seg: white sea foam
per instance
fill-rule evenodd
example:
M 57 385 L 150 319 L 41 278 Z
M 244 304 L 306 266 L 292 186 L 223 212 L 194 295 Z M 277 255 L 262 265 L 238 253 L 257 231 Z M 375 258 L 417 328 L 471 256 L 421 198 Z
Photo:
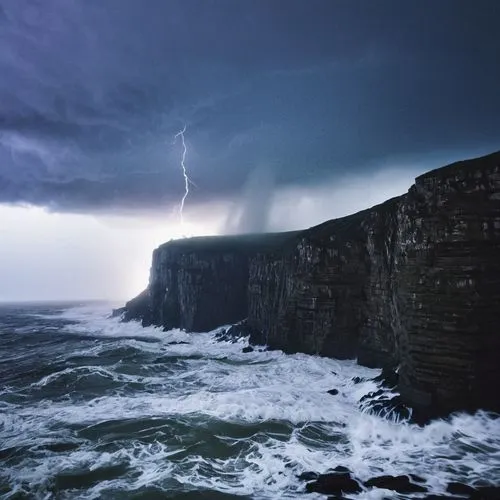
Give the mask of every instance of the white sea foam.
M 483 412 L 472 415 L 458 414 L 447 420 L 437 420 L 424 427 L 405 423 L 397 424 L 359 410 L 359 398 L 378 387 L 373 381 L 354 383 L 353 377 L 372 378 L 380 372 L 358 366 L 352 361 L 340 361 L 302 354 L 286 355 L 279 351 L 243 353 L 244 339 L 234 343 L 214 341 L 214 332 L 190 334 L 177 330 L 165 332 L 153 327 L 144 329 L 137 323 L 122 324 L 115 318 L 108 318 L 108 310 L 87 307 L 61 312 L 60 317 L 76 322 L 65 327 L 66 332 L 104 339 L 69 354 L 94 361 L 103 358 L 111 351 L 131 353 L 139 360 L 129 364 L 120 358 L 105 366 L 84 363 L 43 376 L 32 384 L 32 390 L 42 391 L 66 382 L 70 391 L 97 377 L 114 384 L 104 393 L 86 400 L 67 398 L 37 400 L 26 404 L 4 404 L 0 413 L 0 435 L 5 447 L 33 448 L 56 440 L 75 440 L 75 428 L 87 433 L 99 426 L 124 421 L 148 421 L 155 437 L 152 443 L 139 436 L 120 437 L 120 445 L 104 452 L 89 438 L 79 440 L 79 448 L 62 453 L 48 452 L 13 465 L 4 473 L 17 484 L 25 482 L 39 486 L 42 493 L 47 477 L 64 472 L 123 465 L 129 473 L 92 484 L 85 492 L 79 491 L 74 498 L 99 498 L 112 488 L 130 492 L 153 484 L 166 490 L 183 485 L 187 488 L 206 488 L 258 498 L 303 497 L 303 485 L 295 476 L 306 470 L 323 472 L 338 465 L 347 466 L 361 481 L 377 475 L 413 473 L 424 477 L 433 493 L 443 492 L 448 481 L 457 480 L 473 483 L 481 480 L 497 484 L 500 477 L 500 419 Z M 212 437 L 227 451 L 219 458 L 199 449 L 204 443 L 193 442 L 194 437 L 180 435 L 173 441 L 161 441 L 162 432 L 154 426 L 163 419 L 170 419 L 190 426 L 195 434 L 202 428 L 218 427 Z M 357 498 L 373 500 L 392 497 L 385 489 L 362 492 Z M 228 424 L 256 430 L 238 436 L 223 433 Z M 334 397 L 326 392 L 333 387 L 339 391 Z M 132 384 L 140 384 L 142 390 L 130 390 Z M 132 366 L 138 373 L 128 373 Z

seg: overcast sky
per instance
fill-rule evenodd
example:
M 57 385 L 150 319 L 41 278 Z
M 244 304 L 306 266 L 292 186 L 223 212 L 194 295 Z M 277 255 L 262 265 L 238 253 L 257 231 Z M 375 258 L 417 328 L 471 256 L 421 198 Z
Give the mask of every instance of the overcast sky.
M 363 208 L 405 191 L 416 174 L 462 158 L 500 149 L 500 3 L 496 0 L 377 0 L 0 0 L 0 299 L 124 297 L 145 285 L 152 247 L 171 237 L 195 234 L 281 229 L 307 225 Z M 182 143 L 173 136 L 186 125 L 186 165 L 192 182 L 186 204 L 186 227 L 180 229 L 177 211 L 185 187 L 180 164 Z

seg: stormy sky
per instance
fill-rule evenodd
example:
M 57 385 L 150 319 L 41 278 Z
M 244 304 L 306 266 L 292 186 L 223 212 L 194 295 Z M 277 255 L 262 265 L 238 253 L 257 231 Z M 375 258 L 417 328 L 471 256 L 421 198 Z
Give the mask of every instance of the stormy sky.
M 177 209 L 185 187 L 180 166 L 180 144 L 172 139 L 186 125 L 187 168 L 193 182 L 186 206 L 196 218 L 194 232 L 235 232 L 243 230 L 285 229 L 292 225 L 313 223 L 367 206 L 408 188 L 414 175 L 457 159 L 500 149 L 500 30 L 500 5 L 497 0 L 377 0 L 57 0 L 0 0 L 0 216 L 22 205 L 61 216 L 105 218 L 142 217 L 155 219 L 158 243 L 174 232 L 172 215 Z M 8 231 L 0 218 L 0 231 L 4 230 L 2 245 L 21 245 Z M 171 230 L 159 231 L 162 213 Z M 326 206 L 335 190 L 337 203 Z M 77 219 L 67 218 L 65 224 L 72 227 Z M 290 205 L 296 209 L 291 224 Z

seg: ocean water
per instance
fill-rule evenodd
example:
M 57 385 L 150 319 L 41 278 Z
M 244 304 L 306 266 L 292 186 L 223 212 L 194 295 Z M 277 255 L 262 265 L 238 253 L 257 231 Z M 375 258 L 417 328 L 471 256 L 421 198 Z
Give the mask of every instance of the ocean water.
M 304 493 L 304 484 L 296 476 L 305 471 L 324 472 L 338 465 L 346 466 L 362 481 L 381 474 L 416 474 L 426 479 L 426 485 L 432 493 L 442 493 L 450 480 L 479 485 L 500 485 L 500 420 L 497 415 L 480 412 L 474 415 L 458 414 L 446 420 L 436 420 L 423 427 L 363 412 L 358 399 L 379 387 L 373 380 L 355 384 L 353 377 L 373 378 L 380 372 L 360 367 L 351 361 L 340 361 L 302 354 L 286 355 L 279 351 L 242 353 L 247 341 L 217 342 L 212 332 L 190 334 L 177 330 L 167 332 L 109 318 L 111 304 L 45 305 L 0 305 L 0 498 L 67 499 L 232 499 L 327 498 L 321 495 Z M 386 490 L 374 489 L 346 497 L 363 499 L 418 498 L 423 495 L 398 495 Z M 327 394 L 329 389 L 338 389 L 338 395 Z

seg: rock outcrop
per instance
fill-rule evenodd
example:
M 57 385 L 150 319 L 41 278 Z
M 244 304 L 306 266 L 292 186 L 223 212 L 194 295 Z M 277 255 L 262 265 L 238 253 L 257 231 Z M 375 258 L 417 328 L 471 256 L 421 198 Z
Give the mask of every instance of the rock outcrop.
M 250 259 L 258 253 L 280 245 L 296 233 L 284 233 L 213 237 L 197 237 L 171 241 L 162 245 L 154 251 L 149 284 L 148 288 L 137 297 L 126 304 L 125 320 L 140 319 L 145 327 L 152 324 L 162 326 L 167 329 L 180 328 L 190 331 L 207 331 L 222 325 L 236 322 L 248 316 L 248 276 Z
M 306 493 L 319 493 L 327 495 L 336 495 L 328 498 L 344 498 L 342 494 L 357 493 L 364 491 L 373 492 L 378 489 L 389 490 L 400 494 L 427 493 L 428 489 L 425 479 L 414 474 L 395 476 L 387 475 L 374 477 L 364 482 L 354 477 L 350 470 L 342 466 L 338 466 L 323 474 L 308 471 L 297 476 L 299 480 L 307 482 L 305 489 Z M 497 500 L 500 496 L 500 488 L 495 486 L 473 486 L 456 482 L 448 483 L 446 491 L 452 495 L 445 494 L 439 495 L 429 494 L 424 497 L 418 497 L 428 500 L 457 500 L 465 498 L 471 500 Z
M 500 334 L 496 331 L 500 318 L 500 152 L 485 157 L 453 164 L 418 177 L 408 193 L 367 210 L 299 232 L 256 236 L 197 238 L 170 242 L 155 250 L 147 295 L 127 305 L 128 317 L 142 318 L 143 322 L 200 331 L 248 318 L 246 324 L 252 332 L 252 339 L 289 352 L 305 352 L 340 358 L 357 358 L 360 364 L 374 367 L 399 368 L 399 388 L 403 402 L 428 415 L 444 414 L 457 409 L 485 408 L 500 411 L 500 401 L 491 389 L 500 378 L 500 366 L 496 360 L 500 346 Z

